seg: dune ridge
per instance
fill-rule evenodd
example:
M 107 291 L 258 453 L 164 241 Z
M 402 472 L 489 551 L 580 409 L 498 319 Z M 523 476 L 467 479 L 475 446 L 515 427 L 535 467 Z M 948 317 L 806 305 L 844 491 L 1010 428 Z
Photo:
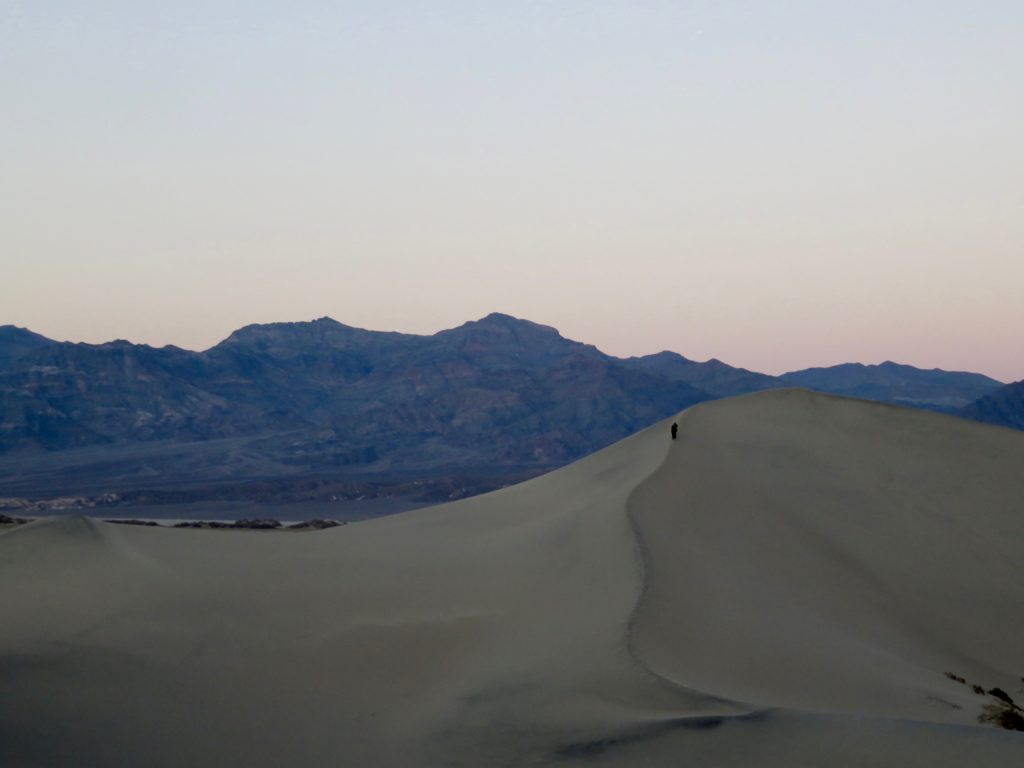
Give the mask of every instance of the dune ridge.
M 970 761 L 992 764 L 1024 750 L 1021 736 L 984 734 L 975 727 L 985 701 L 965 685 L 951 684 L 945 670 L 959 669 L 1020 695 L 1024 598 L 1019 542 L 1024 529 L 1018 473 L 1024 446 L 1009 430 L 981 430 L 956 419 L 798 389 L 698 405 L 681 414 L 679 443 L 630 497 L 629 512 L 645 563 L 645 582 L 629 627 L 630 649 L 647 670 L 674 684 L 712 692 L 748 707 L 751 715 L 734 718 L 758 740 L 760 765 L 813 759 L 810 755 L 842 749 L 838 764 L 895 764 L 908 759 L 934 765 Z M 884 523 L 887 537 L 903 535 L 896 548 L 869 529 L 857 531 L 852 509 Z M 956 518 L 971 502 L 985 511 L 975 521 Z M 916 573 L 915 596 L 885 594 L 893 583 L 905 592 Z M 672 620 L 672 610 L 684 612 L 689 600 L 691 621 Z M 883 479 L 882 495 L 863 482 Z M 804 441 L 787 440 L 786 431 L 800 431 Z M 914 521 L 899 514 L 916 505 Z M 864 499 L 841 498 L 860 488 Z M 793 547 L 786 533 L 801 540 Z
M 1024 439 L 1016 433 L 933 414 L 785 389 L 695 406 L 680 416 L 680 439 L 672 443 L 665 421 L 559 471 L 485 496 L 298 537 L 118 526 L 77 517 L 40 521 L 0 534 L 1 615 L 9 619 L 0 634 L 0 765 L 363 765 L 389 766 L 652 765 L 907 765 L 1011 764 L 1024 753 L 1024 735 L 977 724 L 984 698 L 944 675 L 949 672 L 1018 694 L 1024 669 L 1021 560 Z

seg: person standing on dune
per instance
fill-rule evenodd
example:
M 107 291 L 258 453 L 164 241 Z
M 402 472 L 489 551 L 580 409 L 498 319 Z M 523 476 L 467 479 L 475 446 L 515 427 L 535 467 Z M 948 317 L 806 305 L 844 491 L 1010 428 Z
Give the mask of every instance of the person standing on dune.
M 671 439 L 676 441 L 677 437 L 678 425 L 675 421 L 671 426 Z

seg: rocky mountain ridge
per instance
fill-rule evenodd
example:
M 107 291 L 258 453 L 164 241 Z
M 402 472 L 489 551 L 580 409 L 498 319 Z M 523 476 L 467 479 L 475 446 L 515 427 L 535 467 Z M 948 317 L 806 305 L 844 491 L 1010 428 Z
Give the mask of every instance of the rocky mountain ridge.
M 203 353 L 117 341 L 96 345 L 55 342 L 21 328 L 0 327 L 0 496 L 34 497 L 82 494 L 172 492 L 192 499 L 236 493 L 242 499 L 270 480 L 268 493 L 293 494 L 293 489 L 361 487 L 367 482 L 408 483 L 422 480 L 447 489 L 456 474 L 475 489 L 546 470 L 588 454 L 672 413 L 703 400 L 794 385 L 952 412 L 996 391 L 1002 384 L 977 374 L 929 371 L 893 364 L 812 369 L 774 377 L 714 361 L 696 362 L 671 351 L 620 360 L 593 346 L 565 338 L 554 328 L 496 313 L 429 336 L 362 330 L 331 320 L 246 326 Z

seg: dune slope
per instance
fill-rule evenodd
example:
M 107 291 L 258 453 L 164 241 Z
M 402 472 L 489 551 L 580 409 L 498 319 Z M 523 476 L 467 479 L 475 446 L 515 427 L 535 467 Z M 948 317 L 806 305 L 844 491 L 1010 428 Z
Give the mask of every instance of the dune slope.
M 474 499 L 313 534 L 172 530 L 115 526 L 78 517 L 43 521 L 0 534 L 0 765 L 279 765 L 471 766 L 556 765 L 811 765 L 1002 764 L 1024 756 L 1024 735 L 976 724 L 984 699 L 943 674 L 949 671 L 1017 695 L 1024 669 L 1024 614 L 1022 435 L 922 412 L 788 390 L 695 406 L 681 417 L 680 440 L 670 442 L 664 422 L 551 475 Z

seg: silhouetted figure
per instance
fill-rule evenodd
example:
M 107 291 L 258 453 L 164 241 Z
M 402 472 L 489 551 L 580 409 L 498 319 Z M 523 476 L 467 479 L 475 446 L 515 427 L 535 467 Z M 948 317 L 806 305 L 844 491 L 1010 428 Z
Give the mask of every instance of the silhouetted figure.
M 671 426 L 671 436 L 672 440 L 677 440 L 678 425 L 675 421 Z

